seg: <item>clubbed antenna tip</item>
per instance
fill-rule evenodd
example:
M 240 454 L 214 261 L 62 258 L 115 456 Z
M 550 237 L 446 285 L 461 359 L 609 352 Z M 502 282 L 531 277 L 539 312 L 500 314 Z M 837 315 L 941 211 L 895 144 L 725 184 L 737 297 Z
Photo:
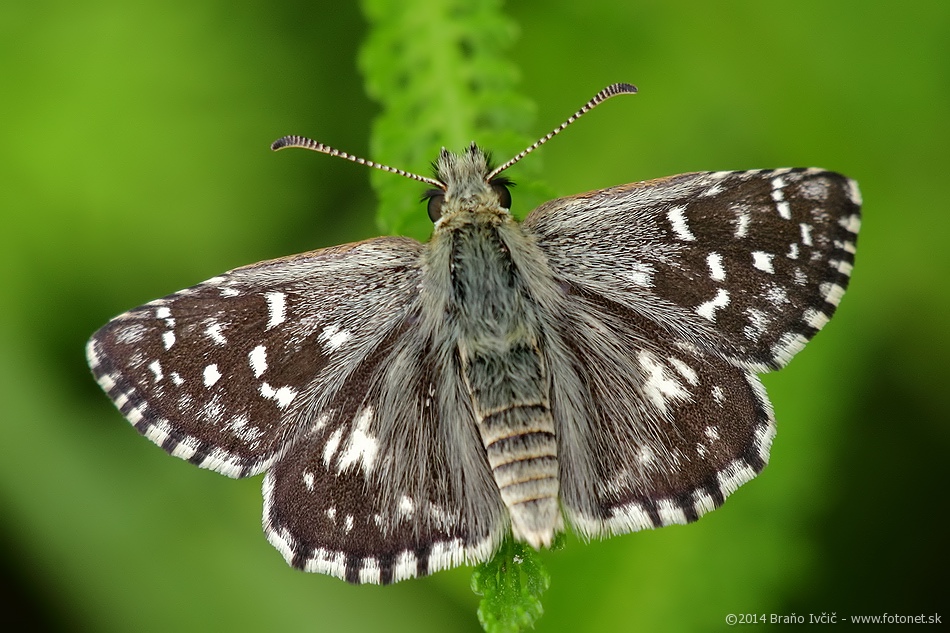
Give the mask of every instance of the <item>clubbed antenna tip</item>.
M 494 170 L 488 176 L 486 180 L 490 180 L 519 161 L 523 158 L 558 134 L 579 118 L 607 99 L 620 94 L 635 94 L 639 91 L 636 86 L 628 83 L 616 83 L 608 86 L 599 92 L 579 110 L 559 126 L 511 159 Z

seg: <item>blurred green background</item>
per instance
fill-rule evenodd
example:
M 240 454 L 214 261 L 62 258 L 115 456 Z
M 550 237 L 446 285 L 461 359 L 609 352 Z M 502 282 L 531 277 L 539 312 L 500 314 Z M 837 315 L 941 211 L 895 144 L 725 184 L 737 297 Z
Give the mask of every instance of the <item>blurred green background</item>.
M 2 292 L 0 315 L 0 548 L 5 622 L 26 617 L 33 630 L 156 631 L 219 630 L 478 631 L 469 568 L 386 587 L 353 587 L 331 578 L 294 572 L 261 535 L 260 479 L 233 481 L 171 458 L 135 433 L 101 393 L 85 366 L 82 347 L 89 334 L 117 313 L 246 263 L 373 235 L 375 203 L 367 169 L 305 152 L 270 153 L 267 145 L 281 134 L 302 133 L 365 157 L 376 106 L 366 95 L 355 59 L 368 28 L 355 3 L 91 0 L 4 3 L 0 11 L 0 185 Z M 535 136 L 546 133 L 605 84 L 632 81 L 642 93 L 603 106 L 535 155 L 543 180 L 559 195 L 692 170 L 818 165 L 858 179 L 865 199 L 864 218 L 853 283 L 834 320 L 788 369 L 764 378 L 777 412 L 779 430 L 768 469 L 699 523 L 568 547 L 543 556 L 553 578 L 538 631 L 700 631 L 724 629 L 728 613 L 807 614 L 929 613 L 946 609 L 949 318 L 947 181 L 950 173 L 950 2 L 805 1 L 794 3 L 533 0 L 508 3 L 503 9 L 521 33 L 507 56 L 519 70 L 522 94 L 536 102 Z

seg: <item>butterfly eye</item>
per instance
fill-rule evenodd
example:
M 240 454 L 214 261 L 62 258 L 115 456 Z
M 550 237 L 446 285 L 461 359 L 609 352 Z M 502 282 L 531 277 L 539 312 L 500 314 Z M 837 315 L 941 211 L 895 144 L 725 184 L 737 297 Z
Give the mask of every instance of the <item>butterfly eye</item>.
M 427 193 L 426 196 L 428 198 L 427 207 L 427 211 L 430 219 L 433 223 L 441 219 L 444 200 L 444 193 L 437 190 L 432 192 Z
M 508 188 L 509 184 L 508 182 L 498 182 L 496 181 L 491 183 L 492 190 L 494 191 L 498 198 L 499 205 L 506 209 L 510 209 L 512 201 L 511 194 Z

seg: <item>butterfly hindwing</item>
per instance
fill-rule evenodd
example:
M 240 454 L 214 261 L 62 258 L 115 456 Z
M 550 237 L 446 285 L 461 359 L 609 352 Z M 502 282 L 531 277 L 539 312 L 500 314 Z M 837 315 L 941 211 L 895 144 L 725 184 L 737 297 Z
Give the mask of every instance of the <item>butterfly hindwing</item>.
M 475 431 L 474 417 L 454 367 L 442 365 L 419 329 L 395 332 L 354 372 L 306 436 L 266 473 L 264 485 L 264 528 L 270 541 L 294 567 L 335 576 L 350 582 L 384 584 L 472 562 L 483 562 L 494 552 L 507 530 L 507 518 Z
M 860 221 L 857 185 L 840 175 L 816 169 L 785 169 L 772 171 L 698 173 L 621 186 L 551 201 L 530 214 L 524 221 L 570 299 L 563 304 L 569 313 L 552 320 L 547 362 L 562 369 L 552 377 L 552 407 L 558 427 L 563 505 L 569 521 L 584 536 L 599 536 L 695 520 L 764 468 L 775 429 L 771 406 L 756 373 L 783 366 L 830 318 L 848 283 Z
M 692 521 L 716 507 L 741 484 L 751 479 L 765 466 L 774 430 L 772 411 L 758 378 L 750 372 L 691 344 L 664 339 L 659 327 L 635 313 L 578 291 L 572 297 L 570 318 L 563 319 L 552 342 L 562 356 L 557 361 L 573 369 L 552 377 L 553 410 L 560 440 L 562 501 L 566 516 L 575 530 L 585 537 L 598 537 Z
M 410 239 L 384 238 L 246 266 L 118 316 L 93 336 L 87 350 L 97 380 L 136 428 L 169 453 L 230 476 L 243 478 L 266 470 L 264 524 L 268 538 L 293 565 L 359 583 L 388 583 L 488 558 L 503 537 L 507 521 L 476 434 L 471 406 L 451 357 L 435 353 L 428 333 L 419 328 L 419 244 Z

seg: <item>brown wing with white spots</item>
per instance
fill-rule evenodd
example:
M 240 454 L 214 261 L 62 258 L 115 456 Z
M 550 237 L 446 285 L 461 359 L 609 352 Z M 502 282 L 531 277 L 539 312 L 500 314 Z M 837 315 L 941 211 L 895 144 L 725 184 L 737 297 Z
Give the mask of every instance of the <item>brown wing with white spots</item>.
M 670 335 L 725 356 L 757 372 L 783 367 L 832 316 L 847 286 L 853 263 L 860 218 L 860 196 L 856 183 L 838 174 L 818 169 L 781 169 L 738 172 L 694 173 L 606 189 L 546 203 L 530 214 L 523 225 L 533 232 L 559 278 L 653 320 Z
M 748 370 L 686 342 L 672 340 L 653 323 L 631 311 L 571 286 L 570 312 L 562 315 L 547 344 L 548 361 L 568 370 L 552 374 L 551 405 L 559 442 L 561 496 L 566 517 L 576 531 L 585 537 L 602 536 L 692 521 L 721 504 L 727 496 L 765 467 L 775 430 L 771 407 L 759 379 Z
M 268 538 L 292 566 L 308 571 L 328 574 L 355 583 L 385 584 L 489 558 L 508 531 L 508 518 L 477 435 L 472 407 L 456 365 L 442 364 L 419 328 L 404 328 L 394 331 L 348 379 L 309 433 L 267 472 L 264 483 L 264 527 Z
M 293 566 L 358 583 L 387 583 L 489 558 L 507 531 L 507 518 L 475 431 L 474 414 L 452 359 L 435 353 L 419 323 L 420 243 L 407 239 L 383 238 L 242 267 L 117 317 L 92 336 L 87 348 L 88 360 L 99 383 L 137 430 L 173 455 L 236 478 L 268 471 L 264 483 L 264 528 L 269 540 Z
M 171 454 L 234 478 L 262 473 L 317 422 L 316 415 L 324 409 L 363 358 L 368 357 L 393 330 L 405 324 L 417 293 L 421 244 L 409 239 L 383 238 L 255 264 L 234 270 L 116 317 L 93 335 L 87 346 L 88 361 L 98 382 L 136 429 Z
M 546 350 L 549 366 L 562 368 L 551 376 L 551 397 L 558 438 L 562 499 L 568 520 L 584 536 L 598 536 L 691 521 L 715 507 L 765 466 L 775 427 L 770 403 L 755 373 L 781 367 L 830 319 L 849 281 L 860 220 L 860 197 L 856 184 L 841 175 L 817 169 L 786 169 L 770 171 L 695 173 L 612 188 L 548 202 L 524 220 L 569 299 L 563 302 L 565 313 L 552 315 Z

